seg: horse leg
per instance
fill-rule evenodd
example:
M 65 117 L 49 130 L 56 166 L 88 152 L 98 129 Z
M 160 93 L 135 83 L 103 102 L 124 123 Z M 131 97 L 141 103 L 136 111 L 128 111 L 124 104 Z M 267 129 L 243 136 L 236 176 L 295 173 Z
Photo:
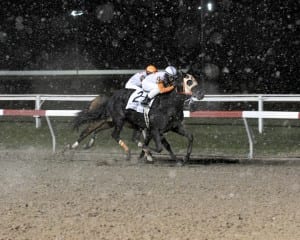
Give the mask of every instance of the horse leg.
M 150 134 L 147 135 L 147 142 L 145 139 L 145 145 L 144 143 L 143 149 L 146 153 L 150 151 L 151 150 L 156 151 L 154 152 L 160 153 L 163 149 L 161 139 L 161 134 L 160 134 L 158 129 L 153 129 L 155 130 L 151 130 Z M 152 137 L 155 143 L 155 148 L 152 148 L 148 146 L 149 143 Z
M 91 138 L 89 139 L 88 143 L 87 143 L 82 147 L 87 150 L 88 149 L 89 149 L 94 146 L 94 145 L 96 138 L 96 131 L 93 131 L 92 134 Z
M 164 135 L 160 135 L 160 138 L 156 137 L 156 141 L 158 142 L 158 146 L 157 143 L 156 144 L 157 148 L 156 150 L 157 152 L 161 152 L 162 151 L 161 144 L 163 145 L 166 150 L 167 150 L 169 154 L 171 159 L 173 160 L 177 160 L 177 159 L 172 149 L 170 144 L 167 140 Z M 144 151 L 140 154 L 144 153 L 148 154 L 147 156 L 147 160 L 149 161 L 153 161 L 152 158 L 151 154 L 149 150 L 149 148 L 144 148 Z M 152 138 L 150 135 L 151 134 L 148 134 L 146 139 L 145 140 L 145 146 L 148 146 L 149 143 Z M 148 159 L 148 155 L 150 155 L 151 159 L 151 160 Z M 144 157 L 142 156 L 144 155 L 140 155 L 140 158 Z
M 143 145 L 143 144 L 140 140 L 142 133 L 142 131 L 141 130 L 133 129 L 132 137 L 132 141 L 136 143 L 138 147 L 142 147 Z
M 144 139 L 144 143 L 142 147 L 143 148 L 140 154 L 139 159 L 141 159 L 146 155 L 147 164 L 148 163 L 153 163 L 153 158 L 151 153 L 148 147 L 147 147 L 149 144 L 152 138 L 152 136 L 150 135 L 148 130 L 145 129 L 142 131 Z
M 135 129 L 133 133 L 133 141 L 135 141 L 136 142 L 138 147 L 142 148 L 144 145 L 147 134 L 147 130 L 145 129 L 141 131 L 142 130 L 137 130 Z M 146 151 L 142 150 L 140 154 L 139 159 L 142 159 L 146 154 L 146 158 L 147 162 L 153 162 L 153 158 L 151 153 L 150 151 Z M 142 134 L 144 141 L 143 143 L 140 139 Z M 148 141 L 147 139 L 147 144 L 145 145 L 148 145 L 151 139 L 150 137 Z
M 129 148 L 124 141 L 120 138 L 120 134 L 122 130 L 124 123 L 123 121 L 120 121 L 115 124 L 114 130 L 111 135 L 115 140 L 123 149 L 126 155 L 126 160 L 130 160 L 131 156 L 130 150 Z
M 154 140 L 156 148 L 153 150 L 156 151 L 157 153 L 161 153 L 163 149 L 161 138 L 161 135 L 158 130 L 153 130 L 155 131 L 152 131 L 153 140 Z
M 76 149 L 83 140 L 97 129 L 104 125 L 105 123 L 104 119 L 99 122 L 95 122 L 88 124 L 88 126 L 80 133 L 79 138 L 69 147 L 72 149 Z
M 173 151 L 172 150 L 171 146 L 165 137 L 165 136 L 162 135 L 161 138 L 162 143 L 164 147 L 168 152 L 170 156 L 171 159 L 173 160 L 177 160 L 175 155 Z
M 86 137 L 92 133 L 95 129 L 90 123 L 80 134 L 78 139 L 70 146 L 70 149 L 75 149 L 79 147 L 80 142 L 82 142 Z
M 85 148 L 90 148 L 94 143 L 96 135 L 96 132 L 94 132 L 96 129 L 101 128 L 106 121 L 105 120 L 101 120 L 98 122 L 93 122 L 89 123 L 85 129 L 81 132 L 79 137 L 70 147 L 70 144 L 68 144 L 68 148 L 74 149 L 78 147 L 81 141 L 85 139 L 86 137 L 92 133 L 93 133 L 93 135 L 91 139 L 87 145 L 86 144 Z M 106 100 L 105 96 L 102 100 L 102 97 L 98 96 L 94 98 L 89 104 L 82 112 L 84 113 L 88 113 L 100 107 L 101 103 Z M 80 126 L 79 125 L 75 127 L 77 128 Z
M 84 145 L 84 149 L 90 149 L 94 145 L 97 133 L 99 133 L 101 131 L 109 129 L 113 127 L 113 126 L 112 122 L 102 121 L 101 120 L 101 124 L 100 122 L 98 127 L 96 127 L 96 128 L 92 133 L 92 135 L 89 141 Z
M 192 134 L 185 129 L 183 125 L 180 125 L 176 128 L 172 129 L 172 131 L 178 134 L 187 138 L 188 142 L 187 150 L 186 155 L 184 158 L 183 163 L 183 164 L 188 161 L 190 160 L 190 156 L 192 151 L 193 141 L 193 134 Z M 177 163 L 181 164 L 180 162 Z

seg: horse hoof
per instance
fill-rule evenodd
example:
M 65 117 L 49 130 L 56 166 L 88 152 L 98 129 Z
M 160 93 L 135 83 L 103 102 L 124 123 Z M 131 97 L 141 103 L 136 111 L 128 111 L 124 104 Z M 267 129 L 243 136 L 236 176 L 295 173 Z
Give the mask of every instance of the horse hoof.
M 148 164 L 154 164 L 154 161 L 150 161 L 146 160 L 145 163 Z
M 64 150 L 71 150 L 72 148 L 71 144 L 67 144 L 64 148 Z
M 184 165 L 184 161 L 180 160 L 177 160 L 176 162 L 176 166 L 179 167 L 185 166 Z
M 145 152 L 143 151 L 142 150 L 139 156 L 139 159 L 143 159 L 145 155 Z
M 146 161 L 149 162 L 154 162 L 153 158 L 151 154 L 147 154 L 146 157 Z
M 70 149 L 74 149 L 78 148 L 79 144 L 77 141 L 72 145 L 71 145 Z
M 89 139 L 91 140 L 85 145 L 85 149 L 89 149 L 93 147 L 95 143 L 95 139 L 91 138 L 93 139 Z
M 149 164 L 153 164 L 154 162 L 154 160 L 151 154 L 147 154 L 146 157 L 145 162 Z
M 130 161 L 131 159 L 131 152 L 129 150 L 126 154 L 126 161 Z
M 84 150 L 87 150 L 91 148 L 89 145 L 90 144 L 85 144 L 83 147 Z

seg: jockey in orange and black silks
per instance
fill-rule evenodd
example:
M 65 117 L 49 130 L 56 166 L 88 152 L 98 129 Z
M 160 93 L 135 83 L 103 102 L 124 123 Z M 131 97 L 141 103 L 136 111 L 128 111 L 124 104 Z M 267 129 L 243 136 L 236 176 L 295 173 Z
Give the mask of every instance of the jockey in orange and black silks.
M 157 68 L 153 65 L 148 65 L 145 70 L 146 71 L 140 72 L 139 72 L 135 74 L 126 82 L 125 87 L 125 88 L 130 89 L 142 90 L 142 81 L 149 75 L 153 73 L 157 72 Z
M 141 103 L 143 105 L 147 106 L 154 97 L 160 93 L 165 93 L 173 90 L 174 88 L 173 83 L 175 79 L 177 76 L 177 72 L 176 68 L 172 66 L 168 66 L 164 71 L 160 71 L 153 74 L 149 75 L 143 80 L 142 85 L 143 90 L 148 93 L 146 97 Z

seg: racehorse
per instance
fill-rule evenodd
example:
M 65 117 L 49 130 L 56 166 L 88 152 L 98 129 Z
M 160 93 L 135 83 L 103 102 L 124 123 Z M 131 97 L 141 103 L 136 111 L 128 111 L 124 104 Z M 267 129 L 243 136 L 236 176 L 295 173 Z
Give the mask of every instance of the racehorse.
M 74 126 L 79 127 L 82 123 L 89 122 L 94 122 L 101 121 L 103 125 L 104 123 L 114 127 L 114 129 L 111 135 L 124 150 L 127 156 L 127 159 L 130 159 L 130 150 L 125 142 L 119 136 L 126 121 L 136 130 L 147 129 L 146 138 L 143 147 L 143 152 L 148 153 L 152 150 L 159 153 L 161 152 L 164 146 L 169 153 L 172 159 L 176 160 L 177 163 L 181 165 L 190 159 L 190 156 L 192 151 L 193 135 L 186 130 L 182 123 L 183 119 L 183 114 L 184 102 L 189 98 L 194 97 L 200 100 L 203 98 L 204 94 L 195 78 L 189 74 L 181 74 L 173 83 L 175 87 L 174 90 L 168 93 L 158 95 L 154 100 L 148 114 L 148 124 L 145 120 L 144 114 L 135 111 L 131 109 L 126 109 L 127 102 L 132 93 L 132 90 L 125 89 L 121 89 L 117 91 L 109 98 L 92 111 L 88 112 L 82 111 L 75 120 Z M 183 160 L 178 160 L 174 154 L 169 143 L 164 136 L 164 132 L 172 131 L 187 138 L 188 141 L 187 152 Z M 151 139 L 153 139 L 155 143 L 155 148 L 150 148 L 148 145 Z

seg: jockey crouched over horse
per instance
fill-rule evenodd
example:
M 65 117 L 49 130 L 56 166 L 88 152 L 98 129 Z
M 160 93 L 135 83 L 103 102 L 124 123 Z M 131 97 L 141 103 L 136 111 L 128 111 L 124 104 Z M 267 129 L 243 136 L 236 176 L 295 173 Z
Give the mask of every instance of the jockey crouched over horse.
M 68 145 L 68 148 L 74 149 L 79 147 L 80 142 L 82 142 L 87 136 L 92 135 L 88 143 L 84 145 L 84 149 L 89 149 L 94 145 L 97 133 L 102 131 L 108 129 L 112 128 L 114 126 L 111 118 L 103 119 L 94 119 L 93 113 L 98 114 L 97 110 L 100 105 L 108 100 L 108 96 L 101 96 L 99 95 L 89 103 L 89 104 L 85 109 L 80 112 L 75 120 L 74 127 L 78 129 L 80 125 L 85 124 L 83 123 L 88 123 L 87 127 L 81 132 L 79 137 L 76 142 L 71 145 Z M 148 65 L 144 71 L 135 73 L 126 83 L 125 86 L 126 89 L 142 91 L 142 83 L 143 79 L 150 74 L 157 72 L 157 68 L 153 65 Z M 141 131 L 133 128 L 132 140 L 137 143 L 138 146 L 142 146 L 143 143 L 139 141 L 141 136 Z M 127 127 L 132 128 L 130 124 L 127 123 Z M 89 115 L 91 119 L 89 119 L 87 115 Z
M 118 90 L 110 97 L 105 99 L 92 110 L 84 110 L 79 113 L 74 122 L 74 127 L 76 128 L 85 123 L 89 123 L 87 128 L 81 133 L 79 138 L 71 147 L 76 148 L 81 140 L 88 135 L 88 132 L 98 132 L 104 129 L 113 128 L 112 137 L 123 149 L 126 154 L 127 160 L 131 158 L 130 150 L 124 140 L 120 138 L 121 131 L 126 123 L 137 132 L 140 133 L 143 129 L 146 132 L 143 144 L 139 143 L 142 147 L 141 158 L 145 153 L 148 160 L 151 160 L 151 151 L 159 153 L 165 148 L 168 152 L 170 156 L 178 165 L 182 165 L 189 160 L 192 151 L 193 135 L 184 128 L 183 121 L 183 113 L 185 101 L 191 98 L 202 99 L 204 94 L 197 81 L 192 75 L 184 73 L 178 74 L 176 68 L 169 66 L 162 72 L 154 71 L 145 76 L 142 80 L 142 88 L 137 88 L 134 90 L 125 88 Z M 185 137 L 188 141 L 186 154 L 183 159 L 178 159 L 173 152 L 171 147 L 164 135 L 164 133 L 171 131 Z M 156 147 L 148 146 L 152 138 Z M 94 125 L 92 128 L 88 126 Z M 144 88 L 147 92 L 143 91 Z

